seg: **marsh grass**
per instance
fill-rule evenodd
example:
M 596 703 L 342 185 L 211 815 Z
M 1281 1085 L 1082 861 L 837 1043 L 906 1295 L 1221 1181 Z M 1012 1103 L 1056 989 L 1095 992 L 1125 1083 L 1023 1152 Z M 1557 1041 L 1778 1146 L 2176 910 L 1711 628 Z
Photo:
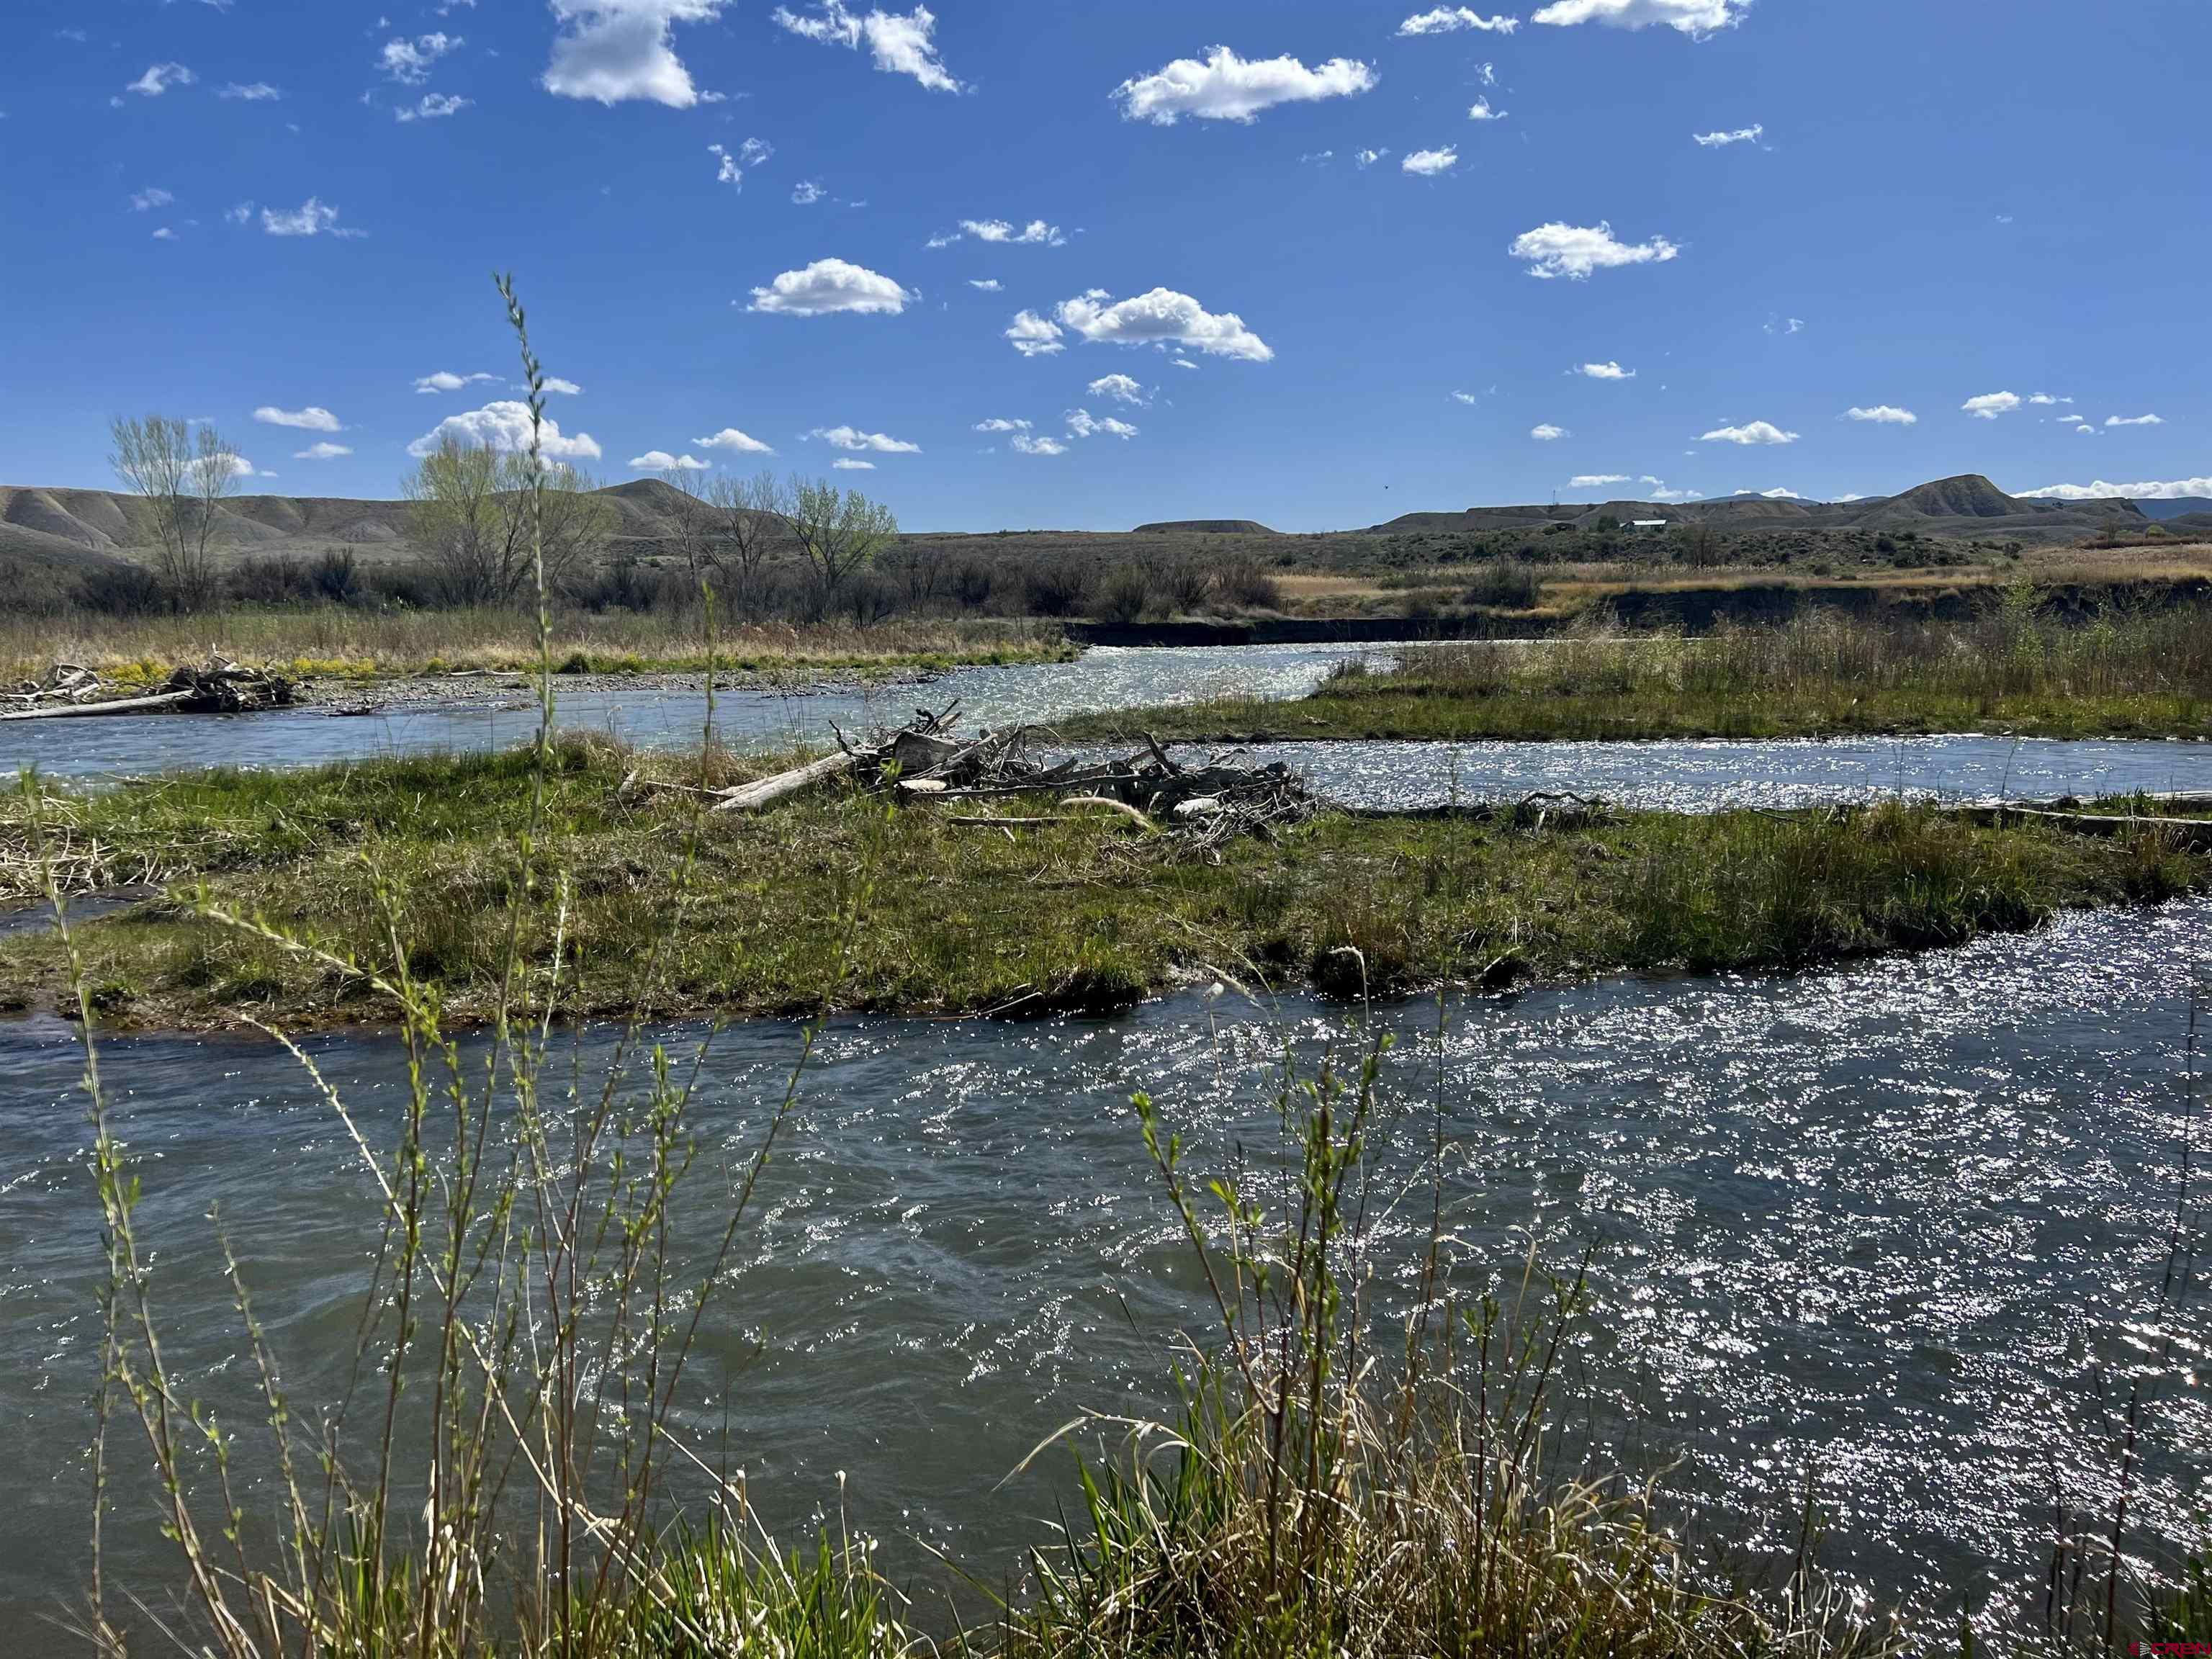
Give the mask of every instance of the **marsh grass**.
M 1735 738 L 1989 730 L 2051 737 L 2212 735 L 2212 605 L 2125 611 L 2081 623 L 2052 614 L 2033 589 L 2014 586 L 1989 614 L 1961 623 L 1856 619 L 1826 611 L 1775 626 L 1727 626 L 1698 637 L 1596 638 L 1571 635 L 1534 646 L 1470 644 L 1422 647 L 1385 672 L 1342 669 L 1307 698 L 1284 703 L 1232 699 L 1164 709 L 1090 716 L 1070 724 L 1073 735 L 1098 736 L 1145 730 L 1178 738 L 1249 737 L 1443 739 L 1620 739 L 1706 737 Z

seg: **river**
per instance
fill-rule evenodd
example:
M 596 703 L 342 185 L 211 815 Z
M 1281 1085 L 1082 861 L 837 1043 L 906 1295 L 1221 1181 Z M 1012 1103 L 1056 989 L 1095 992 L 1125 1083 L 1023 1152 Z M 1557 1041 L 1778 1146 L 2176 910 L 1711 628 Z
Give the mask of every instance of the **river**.
M 2034 1589 L 2047 1554 L 2051 1468 L 2080 1503 L 2108 1502 L 2114 1451 L 2098 1396 L 2152 1321 L 2174 1206 L 2190 985 L 2212 966 L 2212 901 L 2071 917 L 2036 934 L 1795 976 L 1624 979 L 1453 1004 L 1440 1039 L 1434 1006 L 1393 1008 L 1385 1088 L 1410 1116 L 1378 1155 L 1390 1179 L 1409 1177 L 1439 1097 L 1450 1143 L 1446 1194 L 1465 1288 L 1510 1275 L 1529 1237 L 1555 1261 L 1590 1248 L 1595 1308 L 1574 1350 L 1565 1443 L 1635 1468 L 1682 1460 L 1669 1483 L 1694 1530 L 1752 1557 L 1786 1555 L 1807 1480 L 1828 1519 L 1827 1567 L 1937 1626 L 1964 1595 L 2002 1609 Z M 1282 1053 L 1356 1041 L 1343 1007 L 1293 996 L 1264 1009 L 1187 993 L 1117 1016 L 1020 1024 L 848 1018 L 831 1024 L 804 1083 L 801 1109 L 705 1342 L 710 1393 L 690 1425 L 705 1455 L 744 1466 L 767 1513 L 797 1534 L 834 1503 L 842 1470 L 854 1522 L 882 1534 L 893 1570 L 937 1583 L 921 1542 L 993 1578 L 1069 1491 L 1065 1459 L 999 1488 L 1024 1453 L 1079 1409 L 1158 1409 L 1174 1325 L 1199 1318 L 1195 1281 L 1144 1160 L 1127 1097 L 1148 1089 L 1205 1162 L 1232 1139 L 1263 1144 L 1271 1079 Z M 221 1203 L 297 1398 L 327 1397 L 346 1361 L 373 1226 L 350 1148 L 295 1064 L 263 1040 L 143 1038 L 106 1042 L 103 1062 L 147 1190 L 141 1222 L 156 1252 L 155 1297 L 185 1393 L 227 1409 L 250 1458 L 258 1415 L 205 1212 Z M 56 1638 L 40 1620 L 82 1586 L 98 1226 L 84 1168 L 81 1054 L 66 1027 L 33 1019 L 0 1027 L 0 1235 L 10 1501 L 0 1512 L 0 1651 L 44 1651 Z M 2209 1330 L 2201 1304 L 2153 1395 L 2136 1545 L 2181 1541 L 2212 1497 L 2212 1400 L 2200 1379 Z M 763 1022 L 725 1032 L 710 1054 L 701 1124 L 725 1164 L 751 1143 L 798 1048 L 794 1027 Z M 375 1139 L 389 1134 L 404 1073 L 392 1041 L 365 1033 L 311 1045 Z M 111 1582 L 160 1586 L 170 1560 L 143 1509 L 112 1522 Z M 710 1196 L 682 1235 L 695 1250 L 722 1218 Z M 577 1037 L 587 1076 L 610 1040 L 597 1030 Z
M 1807 740 L 1524 743 L 1292 743 L 1267 745 L 1267 755 L 1304 769 L 1324 794 L 1347 805 L 1385 809 L 1438 805 L 1452 799 L 1516 798 L 1536 788 L 1599 793 L 1631 805 L 1705 811 L 1722 805 L 1799 805 L 1889 794 L 2027 799 L 2146 789 L 2212 790 L 2212 742 L 2068 741 L 1956 736 Z M 1073 663 L 961 668 L 927 682 L 787 693 L 754 689 L 717 693 L 714 721 L 720 739 L 738 746 L 827 742 L 834 725 L 848 732 L 907 719 L 918 703 L 940 708 L 957 698 L 969 728 L 1229 695 L 1289 699 L 1310 690 L 1340 660 L 1389 658 L 1418 647 L 1268 646 L 1201 649 L 1093 647 Z M 527 690 L 391 708 L 371 716 L 341 716 L 319 706 L 240 716 L 154 715 L 27 723 L 0 732 L 0 768 L 34 766 L 50 775 L 99 780 L 210 764 L 287 767 L 400 753 L 478 750 L 519 745 L 535 735 L 537 705 Z M 598 684 L 558 689 L 557 717 L 566 729 L 605 731 L 646 745 L 696 744 L 707 719 L 704 693 Z

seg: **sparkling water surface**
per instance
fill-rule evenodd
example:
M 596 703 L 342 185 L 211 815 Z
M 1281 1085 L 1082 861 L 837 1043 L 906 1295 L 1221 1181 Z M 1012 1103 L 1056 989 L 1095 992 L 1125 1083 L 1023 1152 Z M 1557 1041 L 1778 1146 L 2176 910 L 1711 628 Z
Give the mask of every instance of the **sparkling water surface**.
M 2048 1548 L 2052 1470 L 2076 1503 L 2109 1502 L 2114 1391 L 2140 1353 L 2123 1334 L 2153 1324 L 2175 1203 L 2190 987 L 2212 963 L 2212 902 L 2074 916 L 2036 934 L 1791 977 L 1621 979 L 1453 1005 L 1442 1029 L 1432 1005 L 1377 1011 L 1400 1039 L 1383 1066 L 1393 1127 L 1377 1139 L 1377 1190 L 1418 1180 L 1434 1108 L 1444 1109 L 1447 1215 L 1465 1288 L 1510 1279 L 1531 1237 L 1557 1263 L 1589 1250 L 1595 1308 L 1563 1372 L 1562 1455 L 1598 1467 L 1662 1468 L 1691 1530 L 1754 1559 L 1787 1556 L 1808 1480 L 1830 1526 L 1822 1560 L 1868 1593 L 1940 1621 L 1966 1595 L 2002 1609 L 2034 1589 Z M 1076 1413 L 1163 1410 L 1173 1332 L 1203 1328 L 1200 1284 L 1143 1156 L 1127 1097 L 1146 1089 L 1205 1160 L 1271 1142 L 1270 1094 L 1286 1044 L 1305 1059 L 1359 1041 L 1343 1007 L 1296 996 L 1264 1007 L 1186 993 L 1110 1018 L 1007 1023 L 852 1018 L 833 1022 L 805 1077 L 800 1108 L 707 1329 L 684 1434 L 712 1464 L 744 1468 L 767 1516 L 798 1535 L 844 1500 L 897 1573 L 936 1583 L 923 1543 L 995 1577 L 1070 1490 L 1064 1457 L 1000 1486 L 1031 1447 Z M 259 1414 L 206 1212 L 220 1204 L 296 1399 L 330 1398 L 343 1384 L 374 1234 L 368 1190 L 348 1139 L 296 1065 L 265 1042 L 229 1037 L 112 1040 L 102 1060 L 147 1191 L 140 1222 L 157 1262 L 154 1290 L 183 1391 L 226 1411 L 253 1475 Z M 0 1385 L 12 1480 L 0 1520 L 0 1651 L 45 1651 L 51 1613 L 82 1588 L 98 1242 L 74 1034 L 56 1021 L 0 1024 L 0 1297 L 9 1338 Z M 2135 1547 L 2185 1540 L 2212 1492 L 2212 1405 L 2198 1381 L 2208 1326 L 2199 1310 L 2152 1394 Z M 795 1027 L 760 1022 L 725 1031 L 709 1050 L 700 1119 L 715 1158 L 679 1243 L 702 1252 L 727 1213 L 719 1202 L 799 1051 Z M 390 1136 L 404 1079 L 397 1043 L 371 1032 L 310 1045 L 375 1140 Z M 170 1563 L 145 1509 L 132 1504 L 111 1521 L 111 1580 L 158 1587 Z M 1401 1293 L 1421 1226 L 1395 1211 L 1379 1254 L 1385 1298 Z M 612 1035 L 574 1037 L 592 1076 Z

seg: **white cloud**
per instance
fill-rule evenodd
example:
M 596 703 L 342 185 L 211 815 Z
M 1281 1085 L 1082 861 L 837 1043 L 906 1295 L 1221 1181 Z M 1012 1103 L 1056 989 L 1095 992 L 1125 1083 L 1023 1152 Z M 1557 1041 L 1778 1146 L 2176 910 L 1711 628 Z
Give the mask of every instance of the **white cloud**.
M 1564 276 L 1574 280 L 1585 280 L 1594 270 L 1669 261 L 1679 256 L 1679 247 L 1660 236 L 1643 244 L 1624 244 L 1613 237 L 1608 222 L 1592 227 L 1576 227 L 1559 222 L 1548 223 L 1520 235 L 1510 247 L 1511 257 L 1530 261 L 1532 276 L 1550 279 Z
M 887 453 L 920 453 L 921 447 L 917 444 L 896 439 L 884 434 L 863 432 L 848 424 L 833 428 L 816 428 L 805 435 L 811 438 L 818 438 L 840 449 L 857 452 L 863 451 Z
M 1510 34 L 1519 27 L 1519 20 L 1510 15 L 1485 16 L 1466 7 L 1441 7 L 1405 18 L 1395 33 L 1401 38 L 1471 30 Z
M 1170 360 L 1174 365 L 1187 369 L 1195 370 L 1199 368 L 1198 364 L 1183 356 L 1176 356 Z
M 393 112 L 395 119 L 402 123 L 451 117 L 471 105 L 472 100 L 453 94 L 428 94 L 423 95 L 416 106 L 397 106 Z
M 265 101 L 279 100 L 284 95 L 281 89 L 264 82 L 242 84 L 233 82 L 226 85 L 218 92 L 218 97 L 226 100 L 249 101 Z
M 480 445 L 506 453 L 521 453 L 529 447 L 532 428 L 529 405 L 517 400 L 494 401 L 477 410 L 447 417 L 435 428 L 408 445 L 408 453 L 419 459 L 430 453 L 448 436 L 465 445 Z M 556 422 L 548 416 L 540 424 L 540 452 L 548 459 L 563 461 L 600 459 L 604 453 L 599 443 L 587 434 L 563 434 Z
M 1468 119 L 1486 122 L 1503 120 L 1508 118 L 1509 112 L 1493 110 L 1486 97 L 1478 100 L 1468 111 Z
M 1024 356 L 1035 356 L 1056 353 L 1064 349 L 1061 340 L 1062 329 L 1025 308 L 1018 313 L 1003 335 Z
M 652 450 L 631 459 L 627 465 L 634 471 L 663 472 L 673 471 L 698 471 L 711 470 L 712 464 L 686 454 L 676 456 L 662 450 Z
M 2059 484 L 2020 492 L 2022 498 L 2076 501 L 2116 497 L 2141 501 L 2212 498 L 2212 477 L 2197 477 L 2169 481 L 2114 483 L 2100 481 L 2089 485 Z
M 1763 124 L 1755 124 L 1749 127 L 1731 131 L 1717 131 L 1710 133 L 1692 135 L 1693 142 L 1701 147 L 1719 148 L 1741 143 L 1756 143 L 1763 138 Z
M 1401 171 L 1419 176 L 1435 176 L 1449 171 L 1455 166 L 1458 159 L 1455 148 L 1449 146 L 1436 149 L 1425 149 L 1410 153 L 1401 159 Z
M 732 150 L 720 143 L 709 143 L 708 152 L 718 157 L 717 182 L 728 184 L 742 191 L 744 168 L 760 165 L 774 155 L 773 146 L 756 137 L 748 137 L 737 149 Z
M 1086 391 L 1094 397 L 1101 397 L 1143 407 L 1146 402 L 1142 385 L 1132 377 L 1116 372 L 1090 381 Z
M 817 181 L 802 180 L 795 184 L 791 193 L 791 201 L 797 205 L 811 205 L 823 199 L 825 193 L 823 188 Z
M 378 61 L 387 78 L 401 85 L 417 86 L 426 82 L 438 60 L 465 44 L 461 37 L 450 37 L 441 32 L 432 32 L 413 39 L 396 38 L 386 42 Z
M 348 446 L 325 441 L 317 442 L 307 449 L 294 453 L 292 459 L 328 460 L 350 455 L 355 452 Z
M 2069 428 L 2078 435 L 2100 435 L 2098 428 L 2085 421 L 2079 424 Z
M 367 232 L 337 227 L 338 210 L 312 197 L 301 207 L 294 210 L 261 210 L 260 216 L 265 234 L 287 237 L 312 236 L 326 233 L 340 238 L 359 238 L 367 235 Z
M 1377 76 L 1366 64 L 1339 58 L 1310 68 L 1289 55 L 1265 60 L 1243 60 L 1227 46 L 1214 46 L 1205 59 L 1177 58 L 1151 75 L 1126 80 L 1111 94 L 1121 104 L 1123 118 L 1172 126 L 1182 117 L 1251 122 L 1262 110 L 1286 102 L 1312 101 L 1364 93 L 1376 85 Z
M 1621 380 L 1636 377 L 1636 371 L 1623 368 L 1617 362 L 1609 361 L 1602 363 L 1589 362 L 1580 365 L 1574 372 L 1583 377 L 1607 380 Z
M 2060 404 L 2071 404 L 2075 400 L 2071 397 L 2058 397 L 2045 393 L 2037 393 L 2030 397 L 2028 402 L 2033 404 L 2045 406 L 2053 406 Z
M 1480 402 L 1476 395 L 1462 391 L 1455 390 L 1451 395 L 1455 400 L 1465 404 L 1472 405 Z
M 712 435 L 695 438 L 693 442 L 702 447 L 725 449 L 738 453 L 752 453 L 769 454 L 775 453 L 771 447 L 732 427 L 726 427 Z
M 133 194 L 129 199 L 133 210 L 143 212 L 170 205 L 174 200 L 173 195 L 165 189 L 155 187 Z
M 1855 422 L 1905 425 L 1917 424 L 1918 417 L 1911 410 L 1899 407 L 1884 404 L 1869 407 L 1853 406 L 1846 411 L 1846 417 Z
M 583 395 L 583 389 L 579 384 L 562 377 L 549 376 L 543 379 L 543 388 L 546 393 L 573 396 Z
M 979 432 L 992 433 L 1006 433 L 1029 430 L 1033 423 L 1025 419 L 994 417 L 975 423 L 974 429 Z
M 1069 445 L 1050 437 L 1036 437 L 1018 434 L 1010 440 L 1010 445 L 1018 453 L 1042 456 L 1056 456 L 1066 453 Z
M 1668 26 L 1695 39 L 1736 24 L 1751 5 L 1751 0 L 1557 0 L 1532 15 L 1535 23 L 1556 26 L 1571 26 L 1594 21 L 1614 27 L 1637 29 L 1653 25 Z
M 842 471 L 876 471 L 876 463 L 848 458 L 838 458 L 831 463 L 833 469 Z
M 253 216 L 254 205 L 252 202 L 246 201 L 236 204 L 226 210 L 224 217 L 230 223 L 242 225 L 249 222 Z
M 1777 488 L 1761 491 L 1739 490 L 1737 495 L 1754 495 L 1762 499 L 1771 500 L 1798 500 L 1804 499 L 1799 494 L 1785 488 Z
M 1095 417 L 1085 409 L 1079 408 L 1066 411 L 1065 417 L 1068 431 L 1078 438 L 1086 438 L 1101 433 L 1126 440 L 1139 434 L 1139 428 L 1113 417 Z
M 174 231 L 169 227 L 162 225 L 151 233 L 152 240 L 174 240 Z
M 1355 159 L 1358 167 L 1364 170 L 1389 155 L 1391 152 L 1386 147 L 1364 149 L 1357 152 Z
M 2021 407 L 2022 400 L 2016 395 L 2008 391 L 1973 397 L 1961 405 L 1962 410 L 1978 418 L 1992 421 Z
M 2106 428 L 2142 427 L 2160 425 L 2164 423 L 2161 417 L 2154 413 L 2132 417 L 2108 416 L 2103 424 Z
M 1650 492 L 1650 499 L 1658 502 L 1680 502 L 1703 499 L 1703 492 L 1686 489 L 1669 489 L 1657 477 L 1645 474 L 1639 481 L 1652 487 Z
M 1274 352 L 1234 313 L 1209 314 L 1193 297 L 1161 287 L 1116 302 L 1103 290 L 1097 289 L 1059 305 L 1056 314 L 1060 324 L 1089 342 L 1109 341 L 1127 344 L 1177 344 L 1207 354 L 1255 362 L 1271 361 Z
M 843 313 L 897 315 L 914 297 L 891 279 L 842 259 L 823 258 L 799 270 L 780 273 L 769 287 L 754 289 L 749 310 L 797 316 L 817 316 Z
M 1568 488 L 1575 489 L 1583 489 L 1606 487 L 1631 481 L 1631 475 L 1578 475 L 1570 479 Z
M 864 16 L 850 12 L 840 0 L 823 0 L 821 15 L 800 17 L 780 5 L 773 15 L 775 21 L 790 32 L 816 41 L 857 49 L 865 40 L 878 71 L 908 75 L 929 89 L 957 93 L 963 88 L 938 59 L 933 38 L 935 17 L 921 5 L 904 16 L 873 9 Z
M 1741 426 L 1723 427 L 1705 432 L 1698 438 L 1700 442 L 1722 441 L 1744 446 L 1784 445 L 1797 441 L 1799 434 L 1785 431 L 1766 421 L 1755 421 Z
M 295 410 L 288 410 L 274 406 L 261 406 L 253 410 L 252 418 L 258 422 L 292 428 L 325 432 L 337 432 L 343 429 L 342 424 L 330 410 L 314 405 Z
M 126 92 L 150 97 L 161 95 L 172 86 L 188 86 L 194 83 L 197 76 L 187 66 L 175 63 L 163 63 L 150 65 L 137 80 L 125 87 Z
M 1547 442 L 1553 441 L 1571 435 L 1567 429 L 1546 422 L 1532 428 L 1528 435 L 1535 441 Z
M 980 291 L 988 293 L 996 293 L 1001 291 L 1002 285 L 998 279 L 969 279 L 969 285 Z
M 672 30 L 676 24 L 712 21 L 727 0 L 550 0 L 561 24 L 541 85 L 552 94 L 611 105 L 627 100 L 653 101 L 674 108 L 691 108 L 703 99 L 672 46 Z
M 473 383 L 495 381 L 498 377 L 490 374 L 480 373 L 463 375 L 447 371 L 439 371 L 416 380 L 413 389 L 418 393 L 435 393 L 459 391 Z
M 1066 240 L 1059 228 L 1042 220 L 1033 220 L 1019 228 L 1004 221 L 962 220 L 961 228 L 965 234 L 984 242 L 1055 246 L 1064 246 Z

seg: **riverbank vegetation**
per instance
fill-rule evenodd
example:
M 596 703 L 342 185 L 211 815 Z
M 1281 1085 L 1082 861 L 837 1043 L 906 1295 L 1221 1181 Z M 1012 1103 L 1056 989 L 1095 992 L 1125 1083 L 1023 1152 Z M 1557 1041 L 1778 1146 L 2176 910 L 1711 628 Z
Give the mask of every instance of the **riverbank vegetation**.
M 204 659 L 211 644 L 225 656 L 300 678 L 365 682 L 465 672 L 525 673 L 537 667 L 537 619 L 507 608 L 384 611 L 325 607 L 301 611 L 239 611 L 188 617 L 148 616 L 68 629 L 22 618 L 0 618 L 0 681 L 35 680 L 58 660 L 82 665 L 122 685 L 159 681 L 179 662 Z M 552 644 L 556 673 L 703 673 L 710 664 L 720 672 L 789 678 L 812 683 L 839 673 L 1069 659 L 1074 653 L 1057 625 L 949 619 L 907 621 L 863 629 L 847 623 L 718 625 L 711 653 L 697 615 L 563 611 L 553 619 Z
M 2082 622 L 2040 607 L 2034 590 L 2014 588 L 2002 605 L 1967 621 L 1866 620 L 1822 611 L 1774 627 L 1726 627 L 1698 637 L 1565 638 L 1535 646 L 1470 643 L 1408 649 L 1395 668 L 1346 664 L 1310 697 L 1288 702 L 1233 699 L 1077 718 L 1060 728 L 1072 739 L 1152 734 L 1189 740 L 1358 738 L 1464 740 L 1806 738 L 1862 734 L 1980 732 L 2055 738 L 2212 736 L 2212 603 L 2124 611 Z
M 709 814 L 694 846 L 673 832 L 690 797 L 645 783 L 720 786 L 770 771 L 791 757 L 698 759 L 629 751 L 602 738 L 564 738 L 552 748 L 540 829 L 526 866 L 514 848 L 532 805 L 530 755 L 392 758 L 300 771 L 178 774 L 138 786 L 20 794 L 0 806 L 0 879 L 33 890 L 33 816 L 76 889 L 205 883 L 200 897 L 151 898 L 84 927 L 79 942 L 104 1019 L 143 1026 L 201 1026 L 250 1017 L 304 1024 L 388 1018 L 386 994 L 344 963 L 374 958 L 398 921 L 413 977 L 437 989 L 451 1018 L 486 1018 L 501 988 L 510 900 L 533 953 L 562 953 L 561 1012 L 600 1015 L 628 1006 L 630 964 L 649 950 L 665 963 L 648 1012 L 783 1013 L 819 1000 L 829 943 L 864 885 L 882 894 L 839 973 L 837 1006 L 886 1012 L 1030 1012 L 1122 1006 L 1190 975 L 1312 983 L 1340 994 L 1645 970 L 1784 968 L 2030 927 L 2063 908 L 2160 899 L 2205 886 L 2212 863 L 2154 827 L 2094 839 L 2026 824 L 1978 825 L 1929 808 L 1889 805 L 1847 814 L 1587 812 L 1568 804 L 1495 813 L 1374 818 L 1338 813 L 1193 860 L 1120 816 L 1065 812 L 1054 798 L 1001 797 L 951 810 L 823 790 L 754 815 Z M 60 992 L 61 954 L 52 935 L 26 931 L 0 943 L 0 987 L 14 1006 L 52 1006 Z M 204 904 L 253 915 L 317 942 L 315 957 L 202 919 Z

